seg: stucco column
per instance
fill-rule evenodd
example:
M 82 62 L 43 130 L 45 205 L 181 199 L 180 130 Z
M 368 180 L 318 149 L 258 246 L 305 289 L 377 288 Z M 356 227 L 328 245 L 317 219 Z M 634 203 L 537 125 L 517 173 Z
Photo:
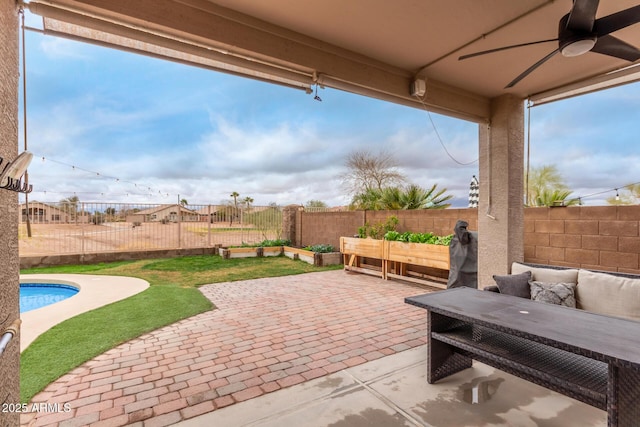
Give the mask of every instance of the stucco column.
M 521 99 L 508 94 L 492 100 L 491 120 L 489 125 L 480 125 L 479 136 L 479 144 L 480 164 L 479 168 L 480 188 L 480 196 L 478 212 L 479 243 L 478 254 L 478 279 L 480 288 L 494 283 L 491 275 L 507 273 L 512 262 L 523 260 L 524 248 L 523 162 L 524 158 L 524 103 Z
M 17 155 L 18 139 L 18 80 L 19 76 L 18 41 L 18 18 L 16 0 L 0 0 L 0 155 L 4 160 L 0 167 L 4 167 L 6 161 L 15 159 Z M 18 229 L 18 193 L 0 189 L 0 333 L 19 316 L 19 280 Z M 19 402 L 19 337 L 14 337 L 0 358 L 0 402 L 13 403 Z M 0 411 L 0 425 L 5 426 L 19 425 L 19 415 Z

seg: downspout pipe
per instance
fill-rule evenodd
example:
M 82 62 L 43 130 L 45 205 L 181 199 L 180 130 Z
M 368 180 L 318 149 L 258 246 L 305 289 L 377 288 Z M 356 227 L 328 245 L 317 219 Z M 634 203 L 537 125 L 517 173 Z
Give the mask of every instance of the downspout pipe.
M 7 346 L 14 336 L 18 334 L 21 322 L 21 318 L 18 318 L 10 325 L 5 329 L 0 339 L 0 356 L 2 355 Z

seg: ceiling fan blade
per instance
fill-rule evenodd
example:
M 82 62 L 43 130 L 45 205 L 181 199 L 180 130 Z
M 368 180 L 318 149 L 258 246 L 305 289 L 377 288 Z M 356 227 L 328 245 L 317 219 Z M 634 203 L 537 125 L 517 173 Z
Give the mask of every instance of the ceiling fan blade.
M 518 76 L 505 87 L 505 89 L 511 88 L 540 66 L 559 52 L 559 49 L 556 49 L 534 64 Z
M 574 1 L 567 23 L 567 29 L 578 32 L 591 32 L 594 26 L 595 18 L 599 3 L 599 0 L 574 0 Z
M 640 50 L 633 46 L 611 35 L 606 35 L 598 39 L 591 51 L 602 54 L 626 60 L 632 62 L 640 59 Z
M 638 5 L 616 13 L 600 18 L 595 21 L 594 28 L 598 38 L 626 27 L 640 22 L 640 5 Z
M 559 41 L 556 37 L 555 39 L 550 39 L 531 42 L 513 45 L 506 46 L 498 48 L 477 52 L 470 54 L 460 56 L 457 60 L 462 60 L 491 53 L 497 52 L 514 48 L 522 47 L 532 45 L 550 42 Z

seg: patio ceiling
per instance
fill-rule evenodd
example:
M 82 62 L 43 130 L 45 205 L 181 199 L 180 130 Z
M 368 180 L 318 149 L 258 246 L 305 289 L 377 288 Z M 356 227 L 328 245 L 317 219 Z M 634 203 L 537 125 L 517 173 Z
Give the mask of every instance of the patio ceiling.
M 478 122 L 489 121 L 490 100 L 505 94 L 531 99 L 539 103 L 640 79 L 640 69 L 627 61 L 591 52 L 572 58 L 556 55 L 512 88 L 504 87 L 527 68 L 558 47 L 556 41 L 507 50 L 459 61 L 459 55 L 520 43 L 557 38 L 559 19 L 571 9 L 572 0 L 458 0 L 452 1 L 430 0 L 327 0 L 321 1 L 271 0 L 36 0 L 28 3 L 32 12 L 45 16 L 45 31 L 200 66 L 309 90 L 314 83 L 416 107 L 424 103 L 430 110 Z M 601 0 L 597 14 L 598 18 L 638 5 L 638 0 Z M 640 48 L 640 23 L 615 32 L 615 37 Z M 426 80 L 426 95 L 420 100 L 410 95 L 409 86 L 416 78 Z

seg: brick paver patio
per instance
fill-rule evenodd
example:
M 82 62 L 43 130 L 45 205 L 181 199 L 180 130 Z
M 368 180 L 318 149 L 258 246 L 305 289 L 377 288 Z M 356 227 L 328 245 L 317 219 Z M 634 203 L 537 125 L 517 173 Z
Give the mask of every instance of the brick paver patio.
M 425 288 L 342 271 L 327 272 L 208 285 L 199 288 L 219 309 L 198 315 L 140 337 L 106 352 L 59 379 L 34 398 L 34 402 L 70 404 L 71 412 L 23 414 L 22 425 L 39 426 L 117 426 L 134 424 L 141 426 L 164 426 L 372 360 L 425 344 L 425 317 L 423 311 L 404 304 L 404 297 L 427 292 Z

